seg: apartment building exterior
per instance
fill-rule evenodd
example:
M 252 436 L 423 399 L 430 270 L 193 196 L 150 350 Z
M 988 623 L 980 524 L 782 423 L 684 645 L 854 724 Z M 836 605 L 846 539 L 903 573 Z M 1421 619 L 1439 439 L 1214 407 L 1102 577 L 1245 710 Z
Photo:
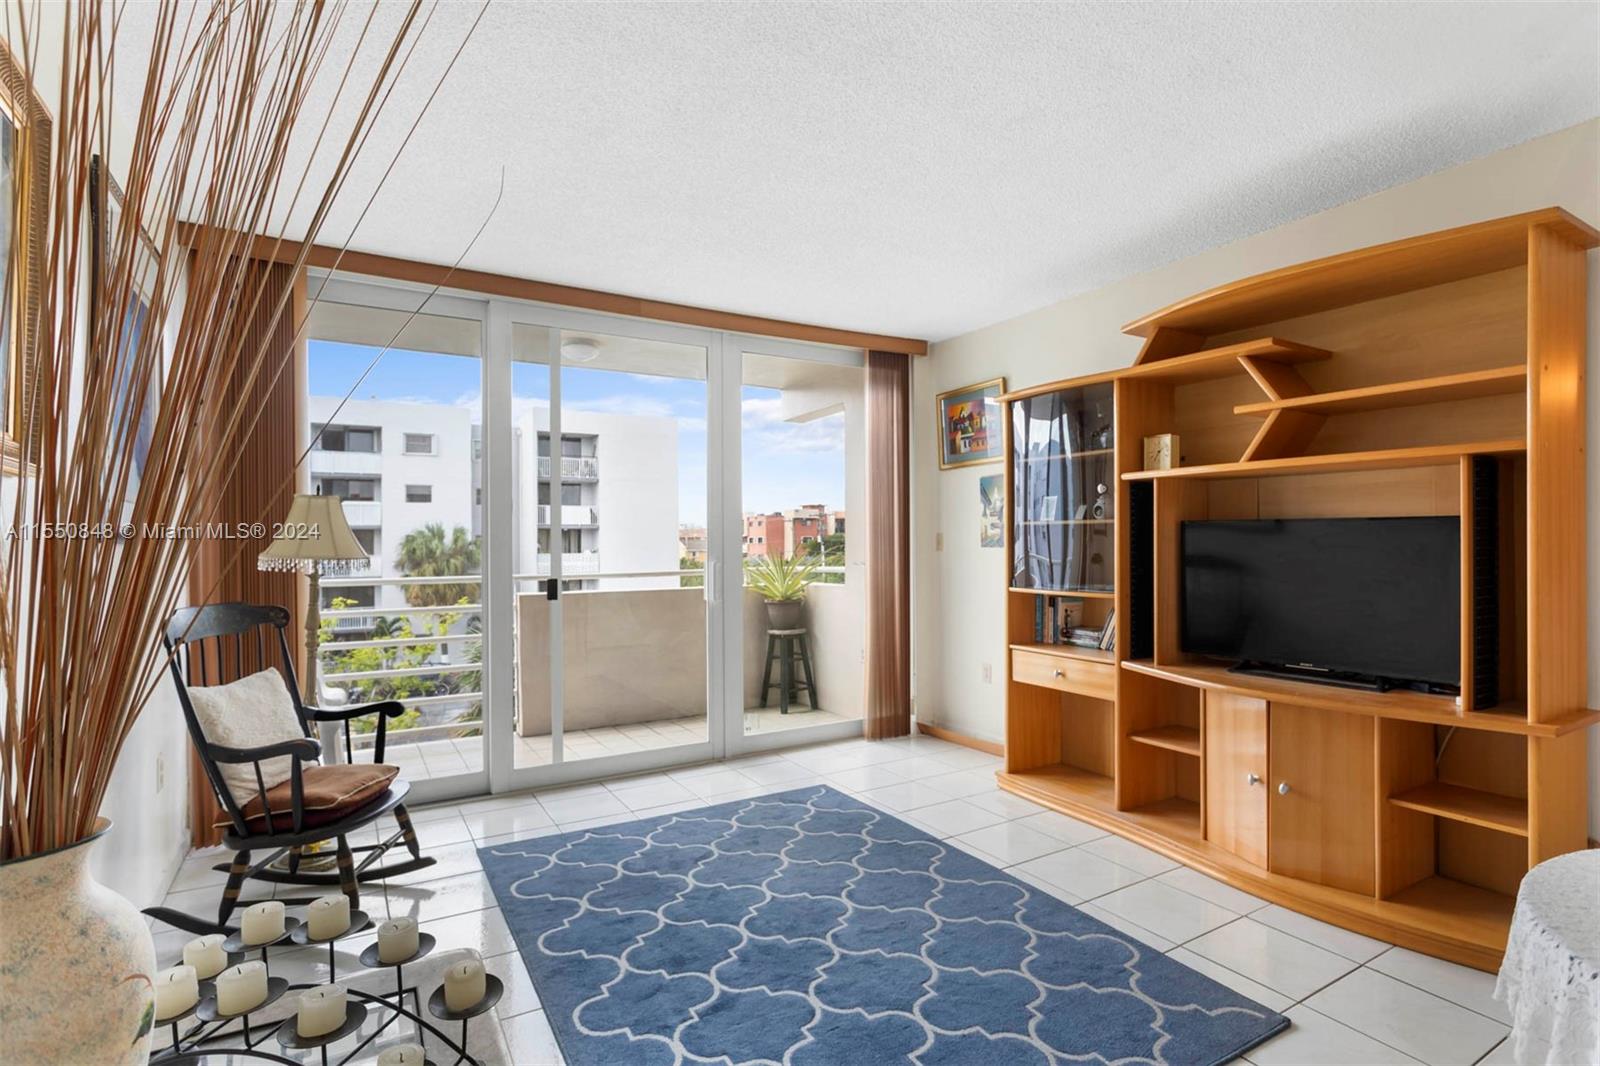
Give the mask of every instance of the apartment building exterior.
M 747 560 L 767 557 L 791 557 L 803 550 L 805 545 L 819 541 L 825 536 L 845 532 L 846 511 L 829 511 L 824 504 L 807 504 L 786 512 L 754 513 L 744 515 L 743 551 Z
M 671 418 L 564 411 L 562 438 L 552 446 L 547 407 L 528 407 L 514 425 L 515 574 L 530 577 L 551 573 L 552 537 L 558 537 L 563 574 L 572 589 L 644 587 L 643 578 L 600 578 L 601 571 L 624 574 L 678 570 L 677 426 Z M 384 400 L 353 400 L 310 395 L 308 405 L 312 434 L 321 434 L 309 457 L 311 491 L 342 496 L 347 520 L 371 559 L 362 576 L 393 579 L 404 576 L 395 561 L 406 534 L 429 524 L 443 525 L 447 538 L 457 526 L 479 539 L 483 530 L 484 442 L 469 407 Z M 401 586 L 375 583 L 326 590 L 324 603 L 337 596 L 378 613 L 407 606 Z M 371 618 L 341 619 L 340 630 L 370 628 Z

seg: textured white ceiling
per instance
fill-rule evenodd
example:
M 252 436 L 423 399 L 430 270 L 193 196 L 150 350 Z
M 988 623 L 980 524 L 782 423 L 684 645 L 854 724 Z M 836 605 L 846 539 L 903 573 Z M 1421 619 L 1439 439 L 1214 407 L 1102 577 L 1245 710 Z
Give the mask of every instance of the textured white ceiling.
M 939 340 L 1600 114 L 1600 5 L 1592 3 L 1076 4 L 609 4 L 501 2 L 491 6 L 359 228 L 355 220 L 478 7 L 444 3 L 322 242 L 436 262 L 454 262 L 488 212 L 504 174 L 504 197 L 488 229 L 463 261 L 473 268 L 721 309 Z M 139 36 L 140 5 L 129 5 L 130 51 Z

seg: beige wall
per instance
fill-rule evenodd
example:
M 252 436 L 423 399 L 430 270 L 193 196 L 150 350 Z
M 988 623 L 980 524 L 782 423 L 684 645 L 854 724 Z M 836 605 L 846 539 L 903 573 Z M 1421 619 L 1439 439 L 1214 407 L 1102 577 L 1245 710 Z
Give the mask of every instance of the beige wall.
M 1012 388 L 1128 365 L 1141 343 L 1120 333 L 1121 324 L 1192 293 L 1251 274 L 1354 248 L 1546 206 L 1561 206 L 1590 222 L 1600 224 L 1600 120 L 1594 120 L 1145 273 L 934 345 L 930 358 L 918 362 L 914 378 L 913 628 L 915 701 L 919 719 L 989 740 L 1003 738 L 1004 550 L 978 548 L 978 477 L 1000 471 L 998 464 L 942 473 L 937 466 L 934 397 L 943 390 L 1003 375 Z M 1600 642 L 1600 462 L 1596 461 L 1600 416 L 1600 377 L 1591 358 L 1589 366 L 1589 631 L 1592 648 Z M 1600 733 L 1591 729 L 1590 836 L 1600 836 Z M 1590 252 L 1590 353 L 1600 337 L 1600 255 Z M 1600 704 L 1600 651 L 1590 658 L 1590 704 Z

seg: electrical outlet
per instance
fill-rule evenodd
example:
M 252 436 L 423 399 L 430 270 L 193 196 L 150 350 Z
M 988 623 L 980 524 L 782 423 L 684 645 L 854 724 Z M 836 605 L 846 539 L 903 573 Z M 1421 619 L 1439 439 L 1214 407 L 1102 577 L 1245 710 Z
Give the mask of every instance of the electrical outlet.
M 985 684 L 991 684 L 993 679 L 992 670 L 992 665 L 985 661 L 982 665 L 982 679 Z
M 165 782 L 165 758 L 163 754 L 158 754 L 156 759 L 155 774 L 156 781 L 155 790 L 158 794 L 164 790 Z

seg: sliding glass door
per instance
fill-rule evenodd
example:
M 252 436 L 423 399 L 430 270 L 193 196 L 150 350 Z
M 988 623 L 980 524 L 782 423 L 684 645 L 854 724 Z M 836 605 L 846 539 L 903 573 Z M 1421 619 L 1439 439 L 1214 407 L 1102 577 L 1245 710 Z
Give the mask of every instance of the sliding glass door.
M 326 702 L 400 699 L 407 715 L 391 723 L 386 759 L 399 763 L 425 799 L 628 773 L 860 732 L 862 708 L 864 565 L 855 526 L 864 510 L 862 353 L 550 307 L 339 279 L 313 278 L 305 411 L 310 488 L 343 498 L 346 516 L 373 559 L 365 573 L 324 583 L 322 679 Z

